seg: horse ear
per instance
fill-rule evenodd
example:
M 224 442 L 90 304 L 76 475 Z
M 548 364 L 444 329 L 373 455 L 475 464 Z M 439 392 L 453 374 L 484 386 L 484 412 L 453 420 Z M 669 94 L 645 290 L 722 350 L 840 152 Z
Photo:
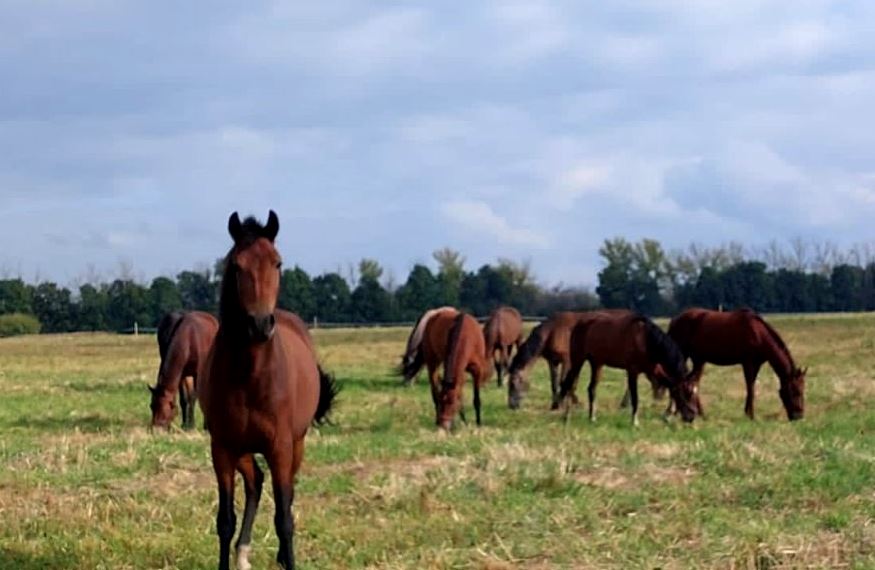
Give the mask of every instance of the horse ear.
M 279 222 L 277 214 L 271 209 L 269 213 L 268 221 L 264 229 L 265 237 L 272 242 L 273 242 L 279 230 Z
M 242 234 L 242 226 L 237 212 L 234 212 L 230 217 L 228 223 L 228 231 L 232 238 L 236 243 Z
M 150 392 L 150 393 L 155 394 L 156 390 L 156 387 L 152 387 L 152 386 L 147 384 L 147 387 Z

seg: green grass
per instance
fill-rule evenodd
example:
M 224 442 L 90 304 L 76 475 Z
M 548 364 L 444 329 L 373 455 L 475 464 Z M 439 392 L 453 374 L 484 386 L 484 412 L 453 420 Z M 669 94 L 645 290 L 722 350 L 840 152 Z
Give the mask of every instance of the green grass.
M 788 424 L 777 396 L 777 380 L 767 367 L 760 376 L 755 423 L 743 416 L 744 383 L 739 368 L 707 368 L 702 387 L 708 418 L 691 428 L 659 419 L 664 403 L 645 400 L 641 428 L 633 429 L 627 412 L 616 409 L 623 389 L 622 373 L 608 370 L 599 391 L 600 421 L 590 425 L 582 408 L 567 423 L 550 411 L 546 367 L 540 362 L 533 371 L 532 390 L 518 413 L 506 409 L 506 393 L 490 385 L 484 396 L 484 427 L 462 427 L 447 438 L 434 431 L 432 403 L 424 379 L 406 390 L 392 374 L 408 332 L 397 329 L 316 331 L 321 360 L 344 384 L 333 426 L 311 434 L 297 490 L 297 554 L 301 568 L 718 568 L 875 567 L 875 315 L 774 317 L 799 363 L 810 366 L 805 421 Z M 153 339 L 102 335 L 67 335 L 0 339 L 0 568 L 214 568 L 218 549 L 214 531 L 216 493 L 205 433 L 148 433 L 148 383 L 154 383 L 158 352 Z M 272 568 L 276 546 L 269 484 L 255 523 L 253 563 L 256 568 Z

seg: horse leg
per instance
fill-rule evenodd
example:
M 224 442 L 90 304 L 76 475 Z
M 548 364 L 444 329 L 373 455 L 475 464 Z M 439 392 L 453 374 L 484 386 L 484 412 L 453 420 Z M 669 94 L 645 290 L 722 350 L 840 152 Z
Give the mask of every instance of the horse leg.
M 632 422 L 634 427 L 639 426 L 638 413 L 638 387 L 637 383 L 638 373 L 631 371 L 627 371 L 627 389 L 630 399 L 632 411 Z
M 747 391 L 745 409 L 746 414 L 752 421 L 754 418 L 755 382 L 762 363 L 748 362 L 743 365 Z
M 559 364 L 548 360 L 548 366 L 551 384 L 552 398 L 553 403 L 557 405 L 551 409 L 557 409 L 560 389 Z
M 595 400 L 596 396 L 596 389 L 601 377 L 602 366 L 591 361 L 590 363 L 591 369 L 591 380 L 588 387 L 589 411 L 589 418 L 591 422 L 596 422 L 596 404 Z
M 704 407 L 701 402 L 700 395 L 700 382 L 705 365 L 705 361 L 693 361 L 692 379 L 694 386 L 694 402 L 697 408 L 697 412 L 703 420 L 705 417 Z
M 564 367 L 564 374 L 559 394 L 554 400 L 550 409 L 558 409 L 563 402 L 566 402 L 569 410 L 573 404 L 573 391 L 583 365 L 583 360 L 578 363 L 574 363 L 568 367 Z
M 495 360 L 495 365 L 497 376 L 497 384 L 499 388 L 503 386 L 503 373 L 507 366 L 508 356 L 507 357 L 508 351 L 507 346 L 501 345 L 498 352 L 498 356 Z
M 237 570 L 251 570 L 249 555 L 251 551 L 251 531 L 261 495 L 264 478 L 264 474 L 257 464 L 253 455 L 246 455 L 239 460 L 236 470 L 243 476 L 245 493 L 245 504 L 241 530 L 235 548 L 237 554 L 236 563 Z
M 189 430 L 194 428 L 194 418 L 196 398 L 194 387 L 194 379 L 190 376 L 185 376 L 180 383 L 180 406 L 182 410 L 183 420 L 183 429 Z
M 211 446 L 213 465 L 217 480 L 219 498 L 217 516 L 217 532 L 219 539 L 219 570 L 230 570 L 229 562 L 230 550 L 230 544 L 234 534 L 236 525 L 236 516 L 234 510 L 234 481 L 237 458 L 220 446 L 213 442 Z
M 429 364 L 428 367 L 428 373 L 432 396 L 436 414 L 438 410 L 440 394 L 440 378 L 437 372 L 437 367 Z
M 295 564 L 293 547 L 294 521 L 292 514 L 292 508 L 294 489 L 294 463 L 300 463 L 298 455 L 303 453 L 303 440 L 289 444 L 281 445 L 277 442 L 276 447 L 270 455 L 268 462 L 270 467 L 274 495 L 275 507 L 274 525 L 279 542 L 279 547 L 276 560 L 279 565 L 286 570 L 292 570 Z
M 476 425 L 481 427 L 481 410 L 480 387 L 480 383 L 482 374 L 479 370 L 474 374 L 472 374 L 473 390 L 473 404 L 475 412 Z

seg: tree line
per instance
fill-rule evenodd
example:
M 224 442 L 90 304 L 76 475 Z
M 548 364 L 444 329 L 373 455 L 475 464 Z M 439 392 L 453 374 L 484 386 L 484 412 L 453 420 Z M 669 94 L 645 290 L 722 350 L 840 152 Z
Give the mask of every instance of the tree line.
M 616 238 L 605 241 L 599 251 L 604 263 L 595 292 L 583 287 L 539 286 L 529 264 L 502 259 L 469 271 L 460 252 L 447 248 L 433 252 L 434 266 L 415 264 L 402 284 L 396 284 L 375 259 L 364 259 L 345 276 L 338 271 L 312 276 L 298 266 L 283 271 L 278 306 L 296 312 L 309 322 L 358 323 L 413 321 L 426 309 L 451 304 L 481 316 L 506 303 L 529 315 L 548 315 L 558 310 L 583 310 L 601 307 L 634 309 L 649 315 L 669 315 L 689 306 L 730 309 L 743 306 L 764 312 L 875 311 L 875 251 L 861 245 L 844 252 L 832 245 L 795 241 L 785 248 L 773 243 L 754 251 L 734 242 L 710 248 L 692 245 L 685 250 L 666 251 L 658 241 L 646 239 L 637 242 Z M 44 332 L 92 331 L 123 331 L 137 323 L 141 327 L 154 327 L 165 313 L 180 309 L 216 312 L 222 269 L 220 261 L 212 269 L 182 271 L 173 278 L 160 275 L 147 284 L 125 276 L 110 281 L 83 284 L 73 290 L 49 281 L 29 284 L 18 278 L 0 280 L 0 315 L 33 315 Z
M 280 307 L 295 312 L 309 322 L 362 323 L 413 321 L 426 309 L 444 305 L 458 306 L 479 315 L 486 314 L 499 305 L 511 304 L 528 314 L 547 314 L 568 307 L 584 309 L 597 307 L 599 301 L 591 291 L 583 288 L 543 287 L 536 284 L 528 264 L 502 259 L 472 271 L 465 270 L 465 259 L 459 252 L 447 248 L 434 252 L 435 270 L 423 264 L 414 265 L 403 284 L 395 286 L 375 259 L 364 259 L 345 276 L 338 271 L 312 276 L 299 266 L 282 271 L 278 303 Z M 43 332 L 95 331 L 127 331 L 136 323 L 141 327 L 153 327 L 166 313 L 180 309 L 216 312 L 222 272 L 221 261 L 213 269 L 181 272 L 174 278 L 159 276 L 146 285 L 131 278 L 118 278 L 108 282 L 83 284 L 75 291 L 48 281 L 30 285 L 19 278 L 0 280 L 0 315 L 21 314 L 36 316 Z

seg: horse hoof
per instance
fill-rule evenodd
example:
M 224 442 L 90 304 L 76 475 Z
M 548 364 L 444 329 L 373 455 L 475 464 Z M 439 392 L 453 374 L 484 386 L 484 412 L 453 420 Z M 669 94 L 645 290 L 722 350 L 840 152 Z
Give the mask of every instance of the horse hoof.
M 251 570 L 252 566 L 249 560 L 249 556 L 251 552 L 251 545 L 243 545 L 239 547 L 238 546 L 237 551 L 236 566 L 237 570 Z

